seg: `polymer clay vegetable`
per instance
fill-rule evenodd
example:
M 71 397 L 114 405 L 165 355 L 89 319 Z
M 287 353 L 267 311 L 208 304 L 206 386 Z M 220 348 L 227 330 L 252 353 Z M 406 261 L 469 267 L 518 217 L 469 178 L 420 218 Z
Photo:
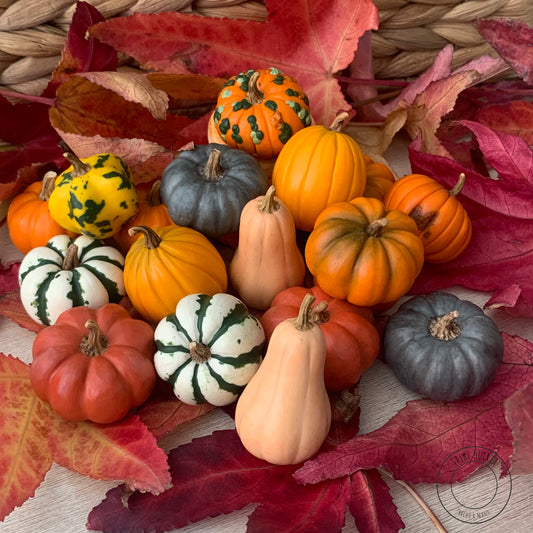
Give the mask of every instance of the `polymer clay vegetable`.
M 315 226 L 306 243 L 305 254 L 306 263 L 316 282 L 325 292 L 336 298 L 343 299 L 360 306 L 373 306 L 377 304 L 388 304 L 394 302 L 409 291 L 424 264 L 424 248 L 414 220 L 404 213 L 397 210 L 386 211 L 384 204 L 375 198 L 358 197 L 349 202 L 341 202 L 327 208 L 317 218 Z
M 241 214 L 238 244 L 229 267 L 230 279 L 239 296 L 247 306 L 263 310 L 268 308 L 276 294 L 286 288 L 303 284 L 306 272 L 304 259 L 297 244 L 294 221 L 290 212 L 275 196 L 275 190 L 272 185 L 265 194 L 254 199 L 247 203 Z
M 111 302 L 117 303 L 126 294 L 123 277 L 124 258 L 118 250 L 88 236 L 82 235 L 74 239 L 66 235 L 59 235 L 51 238 L 45 246 L 34 248 L 24 256 L 19 271 L 20 296 L 24 307 L 29 316 L 40 324 L 53 325 L 61 313 L 70 308 L 80 306 L 87 306 L 95 309 Z
M 179 156 L 167 166 L 162 176 L 161 193 L 162 202 L 167 206 L 170 218 L 175 224 L 193 228 L 208 236 L 218 236 L 238 231 L 241 212 L 247 202 L 260 195 L 264 194 L 268 188 L 268 178 L 260 165 L 254 157 L 244 151 L 218 144 L 198 145 L 193 149 L 181 152 Z
M 138 199 L 129 168 L 123 160 L 114 154 L 104 153 L 80 160 L 72 154 L 66 153 L 65 157 L 72 163 L 70 167 L 57 177 L 54 190 L 50 196 L 49 203 L 50 214 L 55 221 L 67 230 L 99 239 L 108 238 L 115 234 L 126 221 L 136 214 L 138 207 Z
M 32 183 L 23 191 L 15 196 L 9 205 L 7 216 L 7 224 L 11 240 L 17 249 L 25 254 L 35 247 L 46 245 L 49 239 L 56 235 L 67 234 L 74 237 L 74 233 L 69 232 L 57 223 L 50 215 L 48 204 L 48 200 L 53 189 L 57 174 L 53 172 L 47 172 L 41 181 Z
M 452 189 L 448 190 L 432 178 L 422 174 L 412 174 L 400 178 L 391 188 L 386 195 L 385 204 L 387 209 L 398 209 L 410 215 L 416 222 L 425 250 L 425 261 L 433 263 L 441 263 L 453 260 L 461 254 L 469 244 L 472 233 L 471 222 L 467 212 L 457 198 L 465 183 L 465 174 L 460 174 L 457 184 Z
M 308 98 L 295 79 L 284 74 L 276 68 L 244 71 L 229 79 L 219 94 L 215 111 L 211 119 L 222 141 L 227 145 L 263 159 L 275 158 L 292 135 L 303 128 L 312 125 Z
M 350 200 L 363 195 L 366 184 L 366 165 L 362 151 L 354 139 L 341 131 L 342 125 L 347 115 L 341 112 L 330 128 L 320 125 L 313 125 L 294 134 L 284 147 L 276 160 L 272 175 L 272 183 L 275 187 L 277 196 L 290 210 L 294 218 L 296 227 L 301 230 L 311 231 L 318 216 L 325 208 L 334 203 Z
M 454 401 L 479 394 L 491 383 L 502 359 L 504 348 L 501 334 L 495 322 L 476 305 L 446 292 L 438 291 L 427 295 L 417 296 L 403 303 L 387 322 L 383 340 L 384 354 L 387 362 L 399 380 L 408 388 L 434 400 Z
M 168 214 L 167 207 L 161 201 L 160 192 L 161 180 L 157 180 L 151 183 L 142 183 L 136 186 L 139 202 L 139 208 L 136 214 L 131 219 L 124 223 L 118 232 L 114 234 L 113 238 L 125 255 L 134 241 L 141 237 L 140 233 L 133 236 L 129 235 L 129 229 L 134 226 L 144 225 L 155 228 L 174 224 Z
M 172 225 L 159 228 L 150 228 L 146 226 L 136 226 L 129 229 L 132 235 L 141 233 L 144 237 L 134 242 L 126 256 L 124 270 L 124 282 L 127 293 L 134 307 L 145 319 L 154 324 L 174 311 L 179 300 L 190 294 L 201 292 L 212 294 L 227 291 L 227 275 L 224 260 L 211 242 L 202 234 L 191 228 Z
M 285 320 L 276 326 L 271 336 L 263 362 L 238 399 L 235 416 L 236 430 L 245 448 L 255 456 L 275 464 L 297 464 L 309 458 L 317 452 L 328 434 L 331 422 L 331 408 L 324 382 L 324 366 L 326 355 L 326 343 L 321 328 L 310 318 L 310 307 L 315 298 L 309 294 L 304 297 L 297 317 Z
M 58 414 L 67 420 L 76 421 L 88 420 L 98 423 L 110 423 L 122 419 L 130 410 L 146 401 L 155 384 L 156 375 L 152 359 L 155 347 L 152 329 L 146 322 L 132 318 L 124 307 L 111 302 L 96 310 L 85 307 L 76 307 L 63 312 L 54 325 L 46 327 L 37 334 L 32 347 L 33 359 L 30 369 L 31 384 L 39 398 L 49 403 Z
M 384 201 L 385 195 L 395 182 L 395 178 L 393 173 L 387 166 L 382 163 L 373 161 L 371 158 L 365 155 L 366 171 L 367 178 L 366 185 L 363 196 L 368 197 L 376 198 L 381 201 Z
M 264 332 L 260 323 L 248 310 L 242 301 L 226 292 L 212 295 L 202 294 L 193 294 L 186 296 L 179 301 L 174 312 L 160 321 L 156 328 L 154 336 L 157 348 L 154 358 L 155 369 L 160 377 L 171 384 L 175 395 L 183 402 L 192 405 L 206 403 L 221 406 L 233 403 L 257 370 L 262 359 L 265 340 Z
M 368 308 L 357 307 L 345 300 L 333 298 L 317 286 L 309 288 L 301 287 L 294 287 L 281 291 L 274 299 L 270 307 L 260 318 L 268 342 L 277 325 L 284 320 L 296 316 L 306 294 L 312 294 L 319 303 L 311 308 L 310 312 L 312 319 L 322 330 L 326 343 L 326 358 L 324 372 L 325 385 L 328 391 L 341 391 L 356 384 L 363 372 L 367 370 L 377 357 L 380 347 L 380 338 L 377 330 L 373 323 L 373 312 Z M 327 303 L 327 307 L 322 303 Z

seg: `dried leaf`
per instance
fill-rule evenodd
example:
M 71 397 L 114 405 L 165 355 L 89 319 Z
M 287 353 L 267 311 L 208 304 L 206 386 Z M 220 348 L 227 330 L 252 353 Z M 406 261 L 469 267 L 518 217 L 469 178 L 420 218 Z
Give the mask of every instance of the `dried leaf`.
M 90 31 L 90 35 L 137 59 L 145 68 L 174 73 L 192 72 L 216 76 L 228 77 L 251 68 L 276 67 L 297 79 L 309 96 L 312 115 L 316 122 L 329 125 L 338 112 L 349 108 L 334 74 L 350 65 L 360 37 L 368 30 L 377 28 L 378 22 L 377 10 L 370 0 L 359 0 L 349 3 L 338 0 L 326 3 L 315 0 L 295 0 L 291 2 L 280 0 L 267 0 L 268 22 L 262 22 L 194 16 L 176 12 L 150 15 L 135 14 L 129 17 L 118 17 L 96 25 Z
M 324 480 L 348 475 L 359 470 L 380 467 L 386 468 L 398 479 L 413 483 L 435 483 L 441 466 L 449 455 L 464 446 L 481 446 L 498 452 L 504 461 L 508 461 L 511 448 L 511 432 L 505 421 L 503 402 L 516 391 L 533 381 L 533 344 L 504 333 L 505 356 L 493 382 L 486 390 L 475 397 L 455 402 L 437 402 L 426 399 L 411 401 L 382 427 L 366 435 L 358 435 L 351 440 L 308 461 L 295 474 L 295 479 L 301 483 L 316 483 Z M 469 467 L 462 468 L 453 481 L 461 482 L 478 467 L 473 462 Z M 452 481 L 441 475 L 438 482 L 447 483 Z
M 531 444 L 533 440 L 533 384 L 531 383 L 521 389 L 504 401 L 506 420 L 512 431 L 514 452 L 511 457 L 511 472 L 517 474 L 529 474 L 533 473 L 533 448 Z
M 18 274 L 20 265 L 20 261 L 15 261 L 9 262 L 5 265 L 0 262 L 0 295 L 13 291 L 19 290 Z
M 37 333 L 42 330 L 45 326 L 36 322 L 28 315 L 23 306 L 20 297 L 20 291 L 17 289 L 0 296 L 0 314 L 4 316 L 20 326 L 30 331 Z

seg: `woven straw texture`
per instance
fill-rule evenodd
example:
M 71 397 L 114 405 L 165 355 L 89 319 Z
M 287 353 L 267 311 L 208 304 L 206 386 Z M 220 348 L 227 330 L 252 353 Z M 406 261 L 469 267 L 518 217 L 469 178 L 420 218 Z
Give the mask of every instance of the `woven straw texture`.
M 455 49 L 454 67 L 482 55 L 495 53 L 474 28 L 473 21 L 478 18 L 514 18 L 533 25 L 533 0 L 373 0 L 380 14 L 380 27 L 372 37 L 375 78 L 407 78 L 418 74 L 430 66 L 438 53 L 445 45 L 452 43 Z M 74 0 L 0 0 L 0 86 L 26 94 L 39 94 L 46 84 L 52 71 L 58 63 L 75 7 Z M 156 13 L 171 11 L 200 14 L 206 16 L 238 18 L 265 21 L 268 13 L 262 0 L 90 0 L 106 19 L 135 13 Z M 122 64 L 128 63 L 128 57 L 122 57 Z

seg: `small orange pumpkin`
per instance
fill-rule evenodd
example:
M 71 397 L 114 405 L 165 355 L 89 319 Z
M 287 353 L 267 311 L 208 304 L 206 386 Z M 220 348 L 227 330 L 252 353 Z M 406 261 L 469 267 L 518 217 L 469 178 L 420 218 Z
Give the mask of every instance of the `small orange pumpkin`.
M 76 234 L 66 230 L 51 217 L 48 206 L 48 200 L 54 187 L 57 174 L 53 172 L 47 172 L 42 181 L 34 182 L 23 191 L 14 197 L 9 206 L 7 216 L 7 224 L 11 240 L 17 249 L 26 255 L 33 248 L 47 245 L 48 240 L 57 235 L 65 234 L 72 237 Z
M 365 155 L 366 171 L 367 176 L 366 187 L 362 196 L 376 198 L 383 202 L 386 194 L 395 182 L 395 177 L 392 171 L 385 165 L 381 163 L 373 161 L 371 158 Z
M 238 246 L 232 259 L 229 270 L 230 279 L 239 296 L 246 305 L 261 310 L 267 309 L 276 295 L 281 291 L 290 287 L 301 285 L 305 279 L 306 269 L 304 259 L 297 245 L 294 222 L 291 214 L 284 204 L 275 197 L 275 188 L 271 185 L 265 195 L 256 198 L 245 205 L 240 218 Z
M 245 71 L 229 79 L 220 92 L 217 101 L 217 105 L 212 117 L 213 124 L 224 143 L 233 148 L 237 148 L 263 159 L 275 158 L 285 144 L 294 133 L 312 124 L 309 109 L 309 102 L 304 92 L 295 79 L 284 74 L 276 68 Z
M 157 180 L 151 183 L 143 183 L 136 185 L 139 202 L 139 207 L 137 212 L 132 219 L 125 223 L 117 233 L 112 236 L 123 253 L 126 254 L 133 242 L 141 237 L 141 233 L 131 236 L 128 232 L 131 227 L 143 225 L 154 228 L 161 227 L 174 224 L 170 217 L 166 205 L 162 204 L 160 194 L 161 180 Z
M 136 310 L 149 322 L 156 323 L 174 311 L 179 300 L 188 294 L 203 293 L 210 295 L 227 291 L 227 275 L 224 260 L 211 242 L 201 233 L 191 228 L 173 225 L 159 228 L 150 228 L 146 226 L 136 226 L 129 229 L 132 235 L 142 233 L 145 237 L 134 242 L 126 256 L 124 268 L 124 283 L 127 294 Z
M 334 203 L 344 201 L 363 195 L 366 184 L 366 166 L 363 154 L 357 142 L 350 136 L 340 131 L 347 114 L 342 112 L 329 128 L 321 125 L 310 126 L 294 134 L 284 147 L 276 160 L 272 175 L 272 183 L 275 187 L 277 196 L 291 211 L 297 228 L 304 231 L 311 231 L 317 217 L 325 208 Z
M 453 260 L 461 254 L 469 244 L 472 233 L 471 222 L 467 212 L 457 198 L 465 183 L 465 174 L 460 174 L 458 182 L 452 189 L 448 190 L 431 177 L 420 174 L 411 174 L 401 178 L 391 187 L 386 196 L 385 201 L 386 209 L 396 209 L 408 214 L 415 221 L 424 246 L 425 254 L 425 261 L 433 263 L 441 263 Z
M 423 265 L 424 259 L 424 248 L 414 220 L 404 213 L 397 210 L 387 211 L 383 203 L 374 198 L 357 197 L 350 202 L 338 203 L 325 209 L 316 220 L 316 224 L 307 241 L 305 251 L 306 262 L 318 285 L 327 293 L 336 298 L 346 299 L 355 305 L 366 307 L 394 302 L 411 288 Z

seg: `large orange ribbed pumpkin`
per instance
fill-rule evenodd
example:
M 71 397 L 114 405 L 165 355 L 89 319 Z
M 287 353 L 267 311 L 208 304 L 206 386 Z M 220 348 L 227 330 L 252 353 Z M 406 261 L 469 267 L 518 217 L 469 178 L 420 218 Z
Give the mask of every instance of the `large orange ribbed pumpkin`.
M 124 283 L 127 294 L 136 310 L 149 322 L 156 323 L 166 316 L 174 312 L 178 301 L 185 296 L 194 293 L 202 293 L 210 295 L 227 291 L 227 274 L 224 260 L 211 242 L 201 233 L 191 228 L 174 225 L 157 228 L 150 228 L 146 226 L 137 226 L 130 229 L 131 234 L 142 232 L 145 237 L 134 241 L 125 259 L 124 272 Z
M 387 209 L 397 209 L 409 215 L 416 222 L 425 250 L 425 261 L 433 263 L 441 263 L 453 260 L 463 252 L 469 244 L 472 233 L 471 222 L 467 212 L 457 198 L 464 184 L 465 175 L 461 174 L 457 183 L 452 190 L 448 190 L 431 177 L 420 174 L 412 174 L 400 178 L 389 190 L 385 198 L 385 205 Z
M 398 210 L 387 211 L 382 202 L 373 198 L 358 197 L 350 202 L 340 202 L 329 207 L 320 214 L 306 244 L 305 257 L 308 268 L 315 277 L 316 283 L 327 293 L 336 298 L 343 298 L 357 306 L 370 306 L 394 302 L 410 290 L 424 263 L 424 248 L 415 223 L 409 216 Z
M 272 173 L 272 182 L 276 189 L 277 197 L 291 210 L 297 229 L 311 231 L 320 212 L 333 203 L 350 200 L 358 196 L 362 196 L 366 186 L 366 164 L 362 151 L 354 139 L 340 131 L 344 115 L 339 115 L 330 128 L 320 125 L 313 125 L 294 134 L 279 154 Z

